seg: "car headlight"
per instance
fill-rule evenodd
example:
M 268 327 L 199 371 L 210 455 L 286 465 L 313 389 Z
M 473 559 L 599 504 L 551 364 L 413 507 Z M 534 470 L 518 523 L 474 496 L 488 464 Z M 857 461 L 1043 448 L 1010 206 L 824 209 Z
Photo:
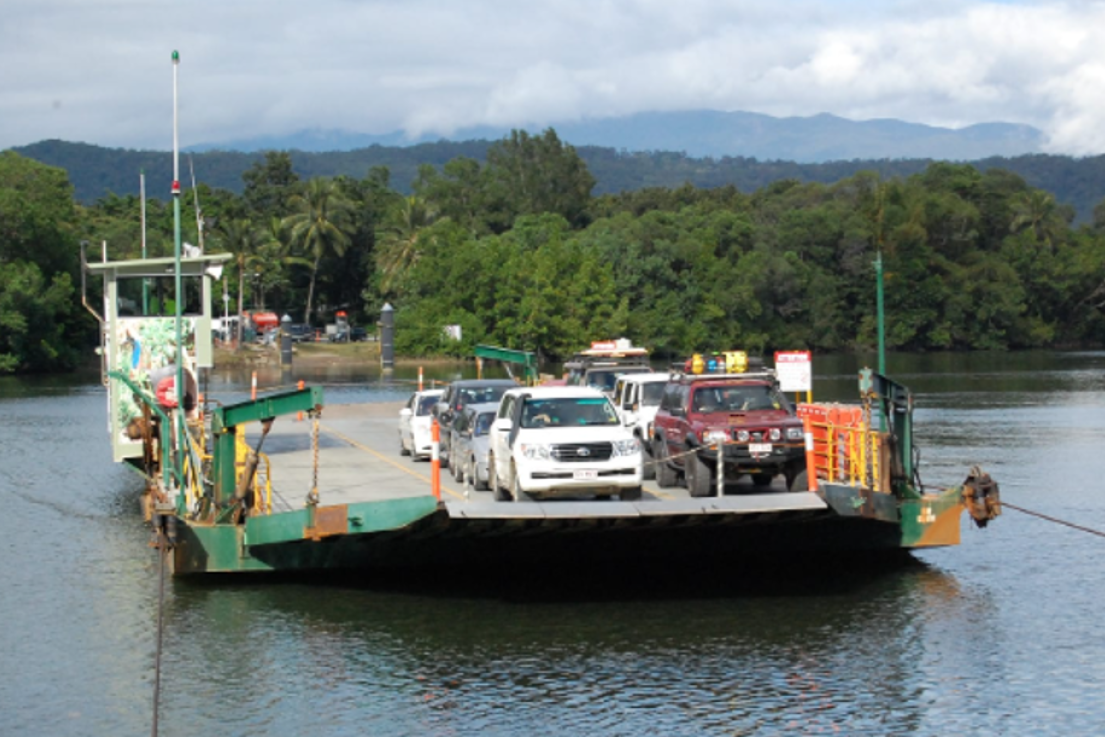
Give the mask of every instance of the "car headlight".
M 750 433 L 746 430 L 739 430 L 736 434 L 736 439 L 740 442 L 748 442 L 750 438 Z
M 639 453 L 639 444 L 636 438 L 626 440 L 612 441 L 612 457 L 629 456 Z
M 702 432 L 702 442 L 709 444 L 725 443 L 728 439 L 728 434 L 723 430 L 711 430 Z
M 550 458 L 550 446 L 546 444 L 540 444 L 524 443 L 520 445 L 520 449 L 523 456 L 528 459 L 547 460 Z
M 802 428 L 792 427 L 786 429 L 786 436 L 788 440 L 802 440 L 804 437 L 804 432 Z
M 770 438 L 774 443 L 780 440 L 782 436 L 782 431 L 778 428 L 772 428 L 769 433 Z

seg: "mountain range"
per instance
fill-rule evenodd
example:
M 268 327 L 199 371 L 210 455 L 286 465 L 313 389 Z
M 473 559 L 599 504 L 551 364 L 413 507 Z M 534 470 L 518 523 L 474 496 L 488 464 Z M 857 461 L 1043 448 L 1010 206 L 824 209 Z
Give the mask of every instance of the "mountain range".
M 576 146 L 597 146 L 632 152 L 681 152 L 689 156 L 718 158 L 726 156 L 811 163 L 860 159 L 936 159 L 966 161 L 995 156 L 1014 156 L 1042 152 L 1047 140 L 1043 133 L 1032 126 L 995 122 L 954 129 L 887 119 L 854 121 L 827 114 L 779 118 L 756 113 L 702 110 L 674 112 L 646 112 L 623 116 L 517 127 L 535 133 L 552 126 L 562 140 Z M 509 134 L 511 129 L 482 126 L 461 129 L 448 136 L 429 135 L 409 136 L 402 131 L 373 135 L 338 129 L 312 128 L 281 136 L 259 136 L 191 146 L 191 152 L 293 150 L 308 152 L 348 151 L 372 146 L 403 147 L 440 141 L 498 140 Z
M 885 177 L 909 177 L 938 160 L 967 162 L 981 170 L 1001 168 L 1022 176 L 1029 185 L 1051 192 L 1060 203 L 1070 206 L 1078 222 L 1090 222 L 1105 190 L 1105 156 L 1076 157 L 1039 153 L 1045 143 L 1042 132 L 1026 126 L 995 123 L 954 130 L 888 120 L 854 122 L 826 115 L 803 118 L 773 118 L 756 114 L 706 112 L 692 113 L 645 113 L 622 118 L 557 126 L 558 136 L 574 145 L 596 180 L 594 195 L 654 187 L 675 188 L 686 184 L 702 188 L 730 185 L 749 193 L 783 179 L 830 184 L 867 169 Z M 409 140 L 401 133 L 375 137 L 341 131 L 315 129 L 280 138 L 254 138 L 195 147 L 191 158 L 198 182 L 240 193 L 243 187 L 242 174 L 264 158 L 262 150 L 290 150 L 294 170 L 301 178 L 345 176 L 361 179 L 374 167 L 387 167 L 392 188 L 408 194 L 421 164 L 439 168 L 458 156 L 483 161 L 490 146 L 510 131 L 486 128 L 461 131 L 464 140 Z M 86 204 L 113 193 L 122 196 L 138 193 L 139 171 L 146 171 L 149 196 L 167 199 L 172 173 L 170 152 L 106 148 L 90 144 L 50 140 L 12 149 L 17 153 L 67 171 L 77 199 Z

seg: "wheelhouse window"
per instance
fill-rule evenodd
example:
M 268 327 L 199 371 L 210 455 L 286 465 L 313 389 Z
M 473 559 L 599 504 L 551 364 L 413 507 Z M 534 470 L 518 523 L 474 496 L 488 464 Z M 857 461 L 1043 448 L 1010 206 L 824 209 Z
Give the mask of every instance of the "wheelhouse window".
M 152 277 L 121 277 L 116 279 L 117 299 L 117 315 L 127 317 L 176 317 L 176 298 L 175 276 L 170 274 Z M 202 276 L 182 276 L 181 283 L 183 296 L 182 315 L 189 316 L 196 316 L 203 314 L 202 299 Z

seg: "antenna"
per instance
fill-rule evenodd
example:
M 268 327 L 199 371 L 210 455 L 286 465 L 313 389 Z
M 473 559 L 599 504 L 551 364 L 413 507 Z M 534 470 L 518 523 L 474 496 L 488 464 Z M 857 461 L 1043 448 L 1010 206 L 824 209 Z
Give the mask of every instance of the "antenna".
M 189 164 L 192 188 L 194 200 L 194 204 L 198 233 L 198 244 L 201 255 L 204 251 L 203 222 L 200 206 L 198 200 L 198 193 L 194 174 L 193 157 L 189 152 Z

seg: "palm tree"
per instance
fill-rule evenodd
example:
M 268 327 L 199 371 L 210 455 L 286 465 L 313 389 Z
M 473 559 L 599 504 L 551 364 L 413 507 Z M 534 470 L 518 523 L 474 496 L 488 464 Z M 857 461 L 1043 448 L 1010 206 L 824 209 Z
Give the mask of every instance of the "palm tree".
M 260 274 L 260 308 L 265 309 L 265 288 L 278 285 L 287 280 L 282 268 L 294 265 L 311 266 L 312 262 L 308 259 L 291 254 L 290 240 L 282 219 L 277 216 L 272 216 L 267 223 L 257 230 L 258 252 L 249 258 L 249 267 L 256 273 Z
M 244 278 L 247 271 L 257 256 L 260 244 L 257 234 L 249 218 L 224 221 L 218 225 L 215 231 L 216 236 L 220 241 L 223 247 L 233 254 L 239 277 L 238 294 L 238 321 L 237 342 L 241 346 L 243 325 L 241 318 L 244 308 Z
M 305 313 L 305 322 L 310 322 L 316 278 L 321 260 L 331 251 L 338 256 L 343 255 L 350 242 L 352 227 L 353 204 L 342 196 L 340 190 L 332 180 L 316 178 L 309 181 L 304 193 L 293 196 L 289 204 L 294 213 L 283 220 L 283 224 L 288 230 L 291 243 L 313 258 L 312 270 Z
M 425 201 L 411 194 L 398 202 L 396 207 L 391 208 L 385 216 L 381 226 L 376 232 L 377 244 L 377 266 L 382 276 L 381 289 L 386 292 L 393 286 L 402 282 L 403 278 L 418 260 L 421 254 L 419 240 L 420 230 L 433 222 L 436 214 Z

